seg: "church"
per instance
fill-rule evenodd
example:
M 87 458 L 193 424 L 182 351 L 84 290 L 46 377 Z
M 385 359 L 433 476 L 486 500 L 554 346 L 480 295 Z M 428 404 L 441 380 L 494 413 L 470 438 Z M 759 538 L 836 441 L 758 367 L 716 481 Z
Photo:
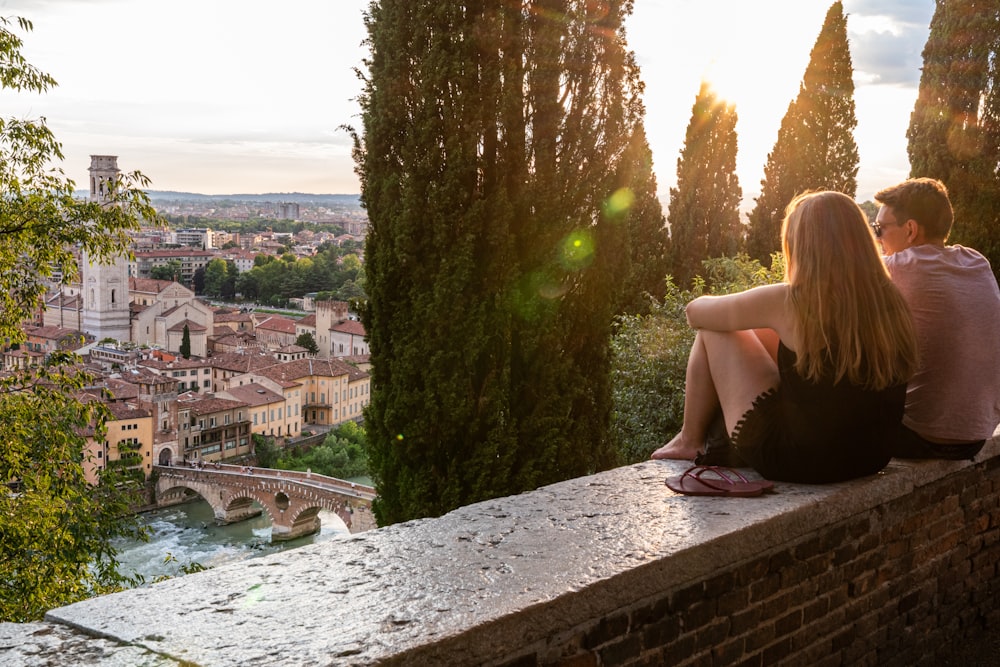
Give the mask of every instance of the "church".
M 203 356 L 207 355 L 207 339 L 213 328 L 213 310 L 196 298 L 193 291 L 174 281 L 136 278 L 130 270 L 130 257 L 124 254 L 105 264 L 93 262 L 86 252 L 81 252 L 79 280 L 52 293 L 47 297 L 43 325 L 74 328 L 93 337 L 97 341 L 109 339 L 179 352 L 185 327 L 188 331 L 192 355 Z M 92 155 L 89 171 L 89 195 L 92 202 L 109 203 L 110 184 L 120 176 L 116 156 Z

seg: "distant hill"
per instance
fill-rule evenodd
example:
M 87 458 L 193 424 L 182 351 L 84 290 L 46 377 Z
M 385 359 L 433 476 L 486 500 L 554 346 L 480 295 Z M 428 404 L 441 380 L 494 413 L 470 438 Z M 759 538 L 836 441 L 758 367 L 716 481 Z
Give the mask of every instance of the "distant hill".
M 184 192 L 150 190 L 146 192 L 152 201 L 162 200 L 177 201 L 223 201 L 260 202 L 281 202 L 305 204 L 314 204 L 338 206 L 360 206 L 360 194 L 331 194 L 289 193 L 241 194 L 212 195 Z M 85 198 L 89 196 L 89 191 L 79 190 L 74 195 Z
M 198 201 L 225 200 L 251 202 L 283 202 L 304 204 L 308 203 L 334 205 L 360 205 L 360 194 L 333 194 L 285 193 L 211 195 L 193 193 L 166 191 L 155 191 L 151 190 L 147 192 L 151 200 L 191 200 Z

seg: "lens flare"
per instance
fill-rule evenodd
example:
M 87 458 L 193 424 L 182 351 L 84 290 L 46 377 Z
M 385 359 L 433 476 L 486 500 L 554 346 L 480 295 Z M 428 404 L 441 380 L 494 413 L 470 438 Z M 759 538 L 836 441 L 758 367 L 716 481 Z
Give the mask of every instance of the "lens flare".
M 621 216 L 631 208 L 635 200 L 635 194 L 630 188 L 624 187 L 614 192 L 604 203 L 604 208 L 605 214 L 611 217 Z
M 564 269 L 573 271 L 583 269 L 592 262 L 595 252 L 595 246 L 592 235 L 587 230 L 576 230 L 567 236 L 561 244 L 560 263 Z

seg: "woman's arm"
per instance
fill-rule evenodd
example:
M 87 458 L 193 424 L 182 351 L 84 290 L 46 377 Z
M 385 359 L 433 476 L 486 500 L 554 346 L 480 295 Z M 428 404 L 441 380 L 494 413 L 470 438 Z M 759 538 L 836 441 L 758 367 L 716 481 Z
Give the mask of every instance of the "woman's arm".
M 693 300 L 686 307 L 687 321 L 693 328 L 717 331 L 730 331 L 769 328 L 775 330 L 781 339 L 789 341 L 792 328 L 792 320 L 788 304 L 788 284 L 780 283 L 753 288 L 736 294 L 718 296 L 703 296 Z

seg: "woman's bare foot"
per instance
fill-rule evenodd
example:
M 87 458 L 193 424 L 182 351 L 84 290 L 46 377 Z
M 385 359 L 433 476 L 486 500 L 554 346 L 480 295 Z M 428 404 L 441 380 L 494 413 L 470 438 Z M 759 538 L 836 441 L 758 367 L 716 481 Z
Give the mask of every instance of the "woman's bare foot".
M 693 460 L 701 451 L 701 444 L 697 443 L 691 443 L 682 438 L 682 432 L 676 435 L 670 442 L 654 451 L 650 458 L 656 460 L 666 459 L 683 460 Z

